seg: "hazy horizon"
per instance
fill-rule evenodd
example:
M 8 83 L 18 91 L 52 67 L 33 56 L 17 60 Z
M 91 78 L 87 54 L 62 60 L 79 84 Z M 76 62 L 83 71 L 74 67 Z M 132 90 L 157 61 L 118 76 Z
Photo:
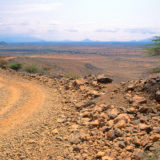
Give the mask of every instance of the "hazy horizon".
M 4 1 L 0 0 L 0 37 L 7 36 L 12 36 L 33 37 L 37 39 L 48 41 L 62 41 L 66 40 L 75 41 L 80 41 L 85 39 L 89 39 L 95 41 L 127 41 L 147 39 L 160 34 L 160 23 L 159 19 L 160 11 L 160 0 L 98 0 L 41 0 L 33 0 L 35 1 L 27 0 L 6 0 Z

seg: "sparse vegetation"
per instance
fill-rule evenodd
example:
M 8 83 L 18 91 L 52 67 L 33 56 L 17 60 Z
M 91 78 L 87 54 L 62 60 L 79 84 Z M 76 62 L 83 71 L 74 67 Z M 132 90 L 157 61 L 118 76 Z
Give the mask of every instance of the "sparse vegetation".
M 63 75 L 66 79 L 67 78 L 79 79 L 80 77 L 80 75 L 72 73 L 66 73 Z
M 160 36 L 157 36 L 152 39 L 152 43 L 147 45 L 145 48 L 144 48 L 147 53 L 152 56 L 160 56 Z
M 98 68 L 89 63 L 85 63 L 84 67 L 85 65 L 85 69 L 86 68 L 90 70 L 93 70 Z
M 40 71 L 38 67 L 36 66 L 38 65 L 33 65 L 35 64 L 27 66 L 23 69 L 27 72 L 30 73 L 38 73 Z
M 49 65 L 46 65 L 42 67 L 43 70 L 48 73 L 49 72 L 53 69 L 53 66 Z
M 7 64 L 7 61 L 3 59 L 0 58 L 0 67 L 1 67 Z
M 22 64 L 20 63 L 10 63 L 12 64 L 8 64 L 7 67 L 12 69 L 16 71 L 20 70 L 21 68 L 22 70 Z
M 153 73 L 160 73 L 160 66 L 154 68 L 150 71 Z

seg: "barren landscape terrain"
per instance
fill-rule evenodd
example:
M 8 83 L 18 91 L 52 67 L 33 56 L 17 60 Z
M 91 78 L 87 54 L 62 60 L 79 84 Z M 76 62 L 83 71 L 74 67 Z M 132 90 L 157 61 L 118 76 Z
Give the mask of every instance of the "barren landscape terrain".
M 159 58 L 151 57 L 144 55 L 141 48 L 135 46 L 130 48 L 122 47 L 106 47 L 102 46 L 98 48 L 94 46 L 85 46 L 72 49 L 67 46 L 60 46 L 61 53 L 47 53 L 43 54 L 37 53 L 25 53 L 21 51 L 17 53 L 17 50 L 7 54 L 3 52 L 2 58 L 10 63 L 22 63 L 23 65 L 36 64 L 40 69 L 49 68 L 43 73 L 30 74 L 23 70 L 15 71 L 3 65 L 0 71 L 0 159 L 3 160 L 67 160 L 95 160 L 99 159 L 104 160 L 160 160 L 160 115 L 160 78 L 147 78 L 154 76 L 148 72 L 153 67 L 157 65 Z M 72 51 L 74 53 L 64 53 L 61 50 L 68 52 Z M 97 75 L 103 73 L 106 75 Z M 77 74 L 77 78 L 73 77 Z M 8 46 L 4 51 L 7 51 Z
M 158 90 L 154 86 L 159 85 L 159 79 L 143 80 L 132 81 L 119 84 L 109 84 L 111 79 L 101 78 L 97 78 L 93 76 L 89 76 L 85 79 L 73 80 L 66 78 L 50 78 L 43 75 L 18 73 L 11 70 L 0 70 L 0 121 L 0 159 L 5 160 L 11 159 L 16 160 L 24 159 L 43 160 L 86 160 L 92 160 L 96 159 L 109 160 L 150 160 L 150 158 L 157 160 L 160 158 L 159 147 L 160 132 L 159 125 L 160 121 L 159 117 L 160 111 L 160 104 L 155 100 L 159 101 L 159 97 L 155 98 L 153 94 Z M 107 81 L 107 85 L 102 83 Z M 154 88 L 157 90 L 152 90 Z
M 0 54 L 14 55 L 16 57 L 12 60 L 15 62 L 19 62 L 25 65 L 30 64 L 34 64 L 38 65 L 42 69 L 47 67 L 49 75 L 60 74 L 67 74 L 75 75 L 78 77 L 85 76 L 91 74 L 97 75 L 98 74 L 104 74 L 109 77 L 113 78 L 115 83 L 128 80 L 135 80 L 140 78 L 144 78 L 148 76 L 151 69 L 159 64 L 160 58 L 147 56 L 144 52 L 142 48 L 143 46 L 132 44 L 100 44 L 78 44 L 65 44 L 43 45 L 12 45 L 0 47 Z

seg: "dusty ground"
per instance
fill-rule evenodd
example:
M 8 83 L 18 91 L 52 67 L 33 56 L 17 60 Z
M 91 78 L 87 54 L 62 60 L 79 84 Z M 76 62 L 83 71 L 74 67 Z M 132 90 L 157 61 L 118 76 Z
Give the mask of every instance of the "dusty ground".
M 67 114 L 68 111 L 63 112 L 65 107 L 62 103 L 63 99 L 56 88 L 57 87 L 50 89 L 49 87 L 39 84 L 33 80 L 29 81 L 14 75 L 6 74 L 4 72 L 0 72 L 0 145 L 1 149 L 0 154 L 0 160 L 17 159 L 52 159 L 59 155 L 63 155 L 65 148 L 66 143 L 60 140 L 63 136 L 69 134 L 64 126 L 62 131 L 57 120 L 62 116 L 66 116 L 63 114 Z M 59 139 L 55 134 L 57 133 L 52 132 L 56 128 L 59 132 Z
M 115 83 L 120 83 L 121 81 L 134 80 L 142 78 L 147 77 L 151 69 L 159 65 L 160 57 L 150 57 L 145 54 L 144 55 L 143 46 L 136 45 L 130 44 L 105 44 L 65 44 L 43 45 L 9 45 L 4 47 L 0 47 L 0 54 L 9 55 L 15 56 L 14 60 L 10 58 L 10 61 L 19 62 L 25 65 L 24 66 L 32 64 L 37 64 L 41 69 L 48 67 L 47 73 L 52 75 L 59 74 L 71 74 L 75 75 L 84 76 L 91 74 L 97 75 L 100 74 L 104 74 L 109 77 L 113 78 Z
M 159 64 L 159 58 L 155 57 L 146 57 L 148 56 L 141 54 L 143 53 L 136 53 L 136 52 L 129 55 L 126 55 L 120 52 L 116 54 L 112 53 L 107 54 L 109 55 L 96 55 L 80 54 L 76 55 L 72 54 L 59 54 L 31 55 L 19 56 L 14 59 L 14 61 L 20 62 L 24 64 L 25 65 L 31 64 L 35 64 L 42 68 L 46 67 L 44 66 L 49 66 L 50 70 L 49 69 L 50 74 L 55 75 L 53 74 L 71 73 L 76 75 L 83 76 L 91 74 L 102 74 L 102 73 L 114 79 L 114 82 L 119 83 L 122 81 L 133 80 L 134 78 L 134 80 L 142 78 L 147 77 L 151 69 L 155 67 Z
M 156 160 L 160 158 L 159 146 L 160 132 L 159 124 L 160 106 L 155 100 L 150 99 L 148 95 L 141 90 L 144 81 L 135 81 L 119 84 L 98 84 L 95 77 L 90 76 L 85 79 L 78 80 L 50 78 L 45 76 L 17 73 L 11 70 L 7 71 L 0 70 L 0 160 L 6 160 L 10 159 L 17 160 L 66 160 L 94 160 L 98 159 L 107 160 L 148 160 L 151 158 Z

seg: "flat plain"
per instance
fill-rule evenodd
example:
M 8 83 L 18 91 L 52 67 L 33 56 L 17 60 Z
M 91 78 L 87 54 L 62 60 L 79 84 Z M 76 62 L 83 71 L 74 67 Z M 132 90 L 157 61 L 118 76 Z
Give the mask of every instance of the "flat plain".
M 32 64 L 37 64 L 41 69 L 46 69 L 48 74 L 52 75 L 57 74 L 62 74 L 76 76 L 85 76 L 91 74 L 104 74 L 114 79 L 115 83 L 128 80 L 133 80 L 137 79 L 144 78 L 151 74 L 150 70 L 158 65 L 160 58 L 154 57 L 149 56 L 145 54 L 142 48 L 143 46 L 135 44 L 119 44 L 97 43 L 65 43 L 63 44 L 35 45 L 31 44 L 11 45 L 0 47 L 0 54 L 5 54 L 14 56 L 14 58 L 9 61 L 14 62 L 19 62 L 25 65 Z

